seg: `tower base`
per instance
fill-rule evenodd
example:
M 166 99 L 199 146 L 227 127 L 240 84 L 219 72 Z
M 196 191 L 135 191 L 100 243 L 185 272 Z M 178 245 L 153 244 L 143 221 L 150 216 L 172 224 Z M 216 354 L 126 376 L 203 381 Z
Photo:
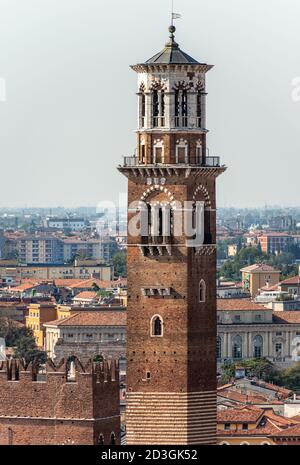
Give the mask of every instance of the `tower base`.
M 205 392 L 197 392 L 181 393 L 177 392 L 159 393 L 127 392 L 126 425 L 126 445 L 190 445 L 195 444 L 212 445 L 216 444 L 216 391 L 207 391 Z

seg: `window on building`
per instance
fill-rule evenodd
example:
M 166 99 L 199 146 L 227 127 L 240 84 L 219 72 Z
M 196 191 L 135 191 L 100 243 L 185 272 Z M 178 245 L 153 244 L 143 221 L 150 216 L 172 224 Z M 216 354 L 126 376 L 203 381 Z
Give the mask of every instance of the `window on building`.
M 230 430 L 230 423 L 225 423 L 224 426 L 224 430 Z
M 146 108 L 146 98 L 144 93 L 142 93 L 141 98 L 141 126 L 144 127 L 145 125 Z
M 276 336 L 282 336 L 282 332 L 276 332 Z
M 275 346 L 275 350 L 276 354 L 280 354 L 282 351 L 282 344 L 280 343 L 276 343 Z
M 253 344 L 253 356 L 254 358 L 258 359 L 262 358 L 263 354 L 263 340 L 262 336 L 258 335 L 254 337 Z
M 111 433 L 110 441 L 110 445 L 115 445 L 116 443 L 115 434 L 113 433 Z
M 103 434 L 100 434 L 98 440 L 98 445 L 104 445 L 104 438 Z
M 180 122 L 179 115 L 180 117 L 179 110 L 179 90 L 175 90 L 175 126 L 178 127 L 180 126 Z
M 153 126 L 156 127 L 158 126 L 159 106 L 159 101 L 158 90 L 153 90 L 152 100 L 153 110 Z
M 198 91 L 197 96 L 197 125 L 200 129 L 202 126 L 202 92 L 200 91 Z
M 260 314 L 256 314 L 255 317 L 255 321 L 258 322 L 262 321 L 262 315 Z
M 216 345 L 217 359 L 218 361 L 221 360 L 222 356 L 222 343 L 221 338 L 222 337 L 218 336 L 216 341 Z
M 243 424 L 242 425 L 242 429 L 244 430 L 248 430 L 248 425 L 249 424 L 245 423 Z
M 187 119 L 188 113 L 188 104 L 187 100 L 188 98 L 187 94 L 187 90 L 183 90 L 182 93 L 181 112 L 182 110 L 182 125 L 183 127 L 187 127 L 188 123 L 188 117 Z
M 242 337 L 238 335 L 236 335 L 233 339 L 232 351 L 232 355 L 233 359 L 241 359 L 242 357 Z
M 234 318 L 235 322 L 240 322 L 241 320 L 241 316 L 239 315 L 235 315 Z
M 156 315 L 152 317 L 151 322 L 151 336 L 154 337 L 162 337 L 163 335 L 163 321 L 161 317 L 162 316 Z
M 204 280 L 202 278 L 199 284 L 199 301 L 200 303 L 204 303 L 206 300 L 206 284 Z

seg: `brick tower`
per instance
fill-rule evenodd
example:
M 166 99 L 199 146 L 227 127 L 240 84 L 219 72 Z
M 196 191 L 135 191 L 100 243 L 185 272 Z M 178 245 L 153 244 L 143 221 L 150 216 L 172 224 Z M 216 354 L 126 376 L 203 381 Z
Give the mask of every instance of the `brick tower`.
M 170 26 L 170 39 L 162 51 L 144 63 L 131 66 L 138 76 L 138 116 L 137 149 L 135 157 L 125 157 L 123 166 L 118 168 L 128 179 L 128 257 L 127 381 L 126 444 L 214 444 L 216 440 L 216 216 L 215 179 L 225 170 L 218 157 L 207 157 L 205 108 L 206 92 L 205 77 L 212 66 L 197 61 L 182 51 L 174 40 L 175 26 Z M 193 230 L 188 230 L 188 222 Z

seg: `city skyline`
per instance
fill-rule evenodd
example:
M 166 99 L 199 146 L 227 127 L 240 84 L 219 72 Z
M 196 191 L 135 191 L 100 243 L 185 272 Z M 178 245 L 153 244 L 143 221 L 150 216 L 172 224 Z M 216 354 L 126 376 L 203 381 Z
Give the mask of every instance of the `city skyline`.
M 0 56 L 0 77 L 5 80 L 6 100 L 0 102 L 0 148 L 2 155 L 2 170 L 12 175 L 2 178 L 0 189 L 0 207 L 41 207 L 93 205 L 104 199 L 111 200 L 126 190 L 124 180 L 115 172 L 115 165 L 122 162 L 122 155 L 132 155 L 135 146 L 136 106 L 133 102 L 134 76 L 127 64 L 146 59 L 167 40 L 170 17 L 170 2 L 154 1 L 145 21 L 145 14 L 140 1 L 132 0 L 129 4 L 113 1 L 103 10 L 103 2 L 85 1 L 69 2 L 45 2 L 42 9 L 39 1 L 28 1 L 24 4 L 0 1 L 0 15 L 2 19 L 0 38 L 5 45 Z M 221 155 L 223 162 L 232 168 L 221 180 L 218 192 L 218 205 L 248 207 L 269 204 L 292 205 L 296 204 L 297 174 L 300 164 L 297 154 L 300 148 L 296 123 L 300 108 L 295 89 L 300 72 L 297 62 L 298 25 L 297 20 L 300 8 L 295 1 L 274 0 L 271 6 L 255 1 L 240 2 L 236 0 L 203 2 L 176 0 L 174 9 L 183 15 L 177 22 L 176 40 L 188 53 L 215 64 L 208 85 L 208 143 L 211 155 Z M 288 182 L 282 175 L 284 161 L 289 170 Z M 285 42 L 281 40 L 280 30 L 286 29 Z M 13 176 L 15 189 L 10 188 Z M 146 25 L 156 23 L 155 29 Z M 114 135 L 117 128 L 118 138 Z

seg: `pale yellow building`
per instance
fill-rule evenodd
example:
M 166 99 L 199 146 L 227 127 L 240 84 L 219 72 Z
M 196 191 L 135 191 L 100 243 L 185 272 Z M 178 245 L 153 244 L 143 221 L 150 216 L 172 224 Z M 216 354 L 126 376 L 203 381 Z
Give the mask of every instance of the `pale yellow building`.
M 32 330 L 36 341 L 37 346 L 40 348 L 44 348 L 45 330 L 43 324 L 56 318 L 57 312 L 56 305 L 52 303 L 42 303 L 40 304 L 30 304 L 28 307 L 27 314 L 25 317 L 25 325 Z
M 271 266 L 263 264 L 255 264 L 241 269 L 242 275 L 242 281 L 244 290 L 249 292 L 253 298 L 258 294 L 258 290 L 266 286 L 271 287 L 279 283 L 280 279 L 280 271 L 275 269 Z

